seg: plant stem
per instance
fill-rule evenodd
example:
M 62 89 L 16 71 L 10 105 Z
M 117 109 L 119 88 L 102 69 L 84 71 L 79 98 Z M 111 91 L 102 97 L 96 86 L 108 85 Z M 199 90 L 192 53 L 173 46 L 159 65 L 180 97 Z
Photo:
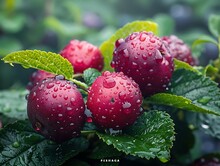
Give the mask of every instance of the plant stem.
M 95 130 L 90 130 L 86 131 L 81 131 L 81 134 L 91 134 L 92 132 L 92 134 L 96 132 Z
M 82 82 L 72 78 L 70 79 L 68 79 L 76 84 L 76 85 L 82 89 L 87 93 L 88 87 L 88 85 Z

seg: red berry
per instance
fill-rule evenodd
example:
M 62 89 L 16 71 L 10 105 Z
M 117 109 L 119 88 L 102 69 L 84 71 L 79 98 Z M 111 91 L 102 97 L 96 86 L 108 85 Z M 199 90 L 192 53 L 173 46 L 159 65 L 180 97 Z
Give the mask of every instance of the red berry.
M 89 68 L 94 68 L 100 71 L 103 69 L 104 61 L 103 62 L 103 57 L 99 49 L 95 46 L 85 41 L 73 40 L 71 40 L 68 45 L 65 46 L 65 47 L 60 53 L 63 57 L 70 61 L 74 68 L 74 72 L 77 73 L 83 73 L 83 71 Z
M 27 99 L 28 100 L 27 107 L 27 111 L 29 119 L 33 127 L 36 131 L 44 136 L 49 139 L 53 140 L 57 142 L 62 142 L 74 137 L 79 136 L 81 130 L 84 124 L 85 120 L 85 116 L 84 112 L 85 110 L 85 106 L 82 95 L 74 84 L 66 80 L 61 76 L 57 76 L 54 78 L 49 78 L 43 81 L 36 86 L 31 90 L 29 95 Z
M 49 77 L 54 77 L 55 75 L 51 73 L 46 72 L 42 70 L 38 70 L 36 71 L 32 74 L 30 78 L 30 82 L 28 84 L 26 88 L 29 90 L 30 90 L 40 82 L 45 79 Z
M 173 63 L 173 59 L 168 50 L 160 38 L 155 36 L 153 33 L 144 31 L 142 32 L 135 32 L 129 35 L 125 40 L 121 39 L 117 40 L 115 44 L 115 48 L 113 58 L 111 65 L 115 70 L 117 72 L 122 72 L 128 76 L 133 78 L 136 83 L 138 83 L 142 93 L 144 97 L 166 90 L 171 78 L 174 66 Z
M 110 129 L 119 130 L 133 124 L 137 118 L 141 113 L 142 96 L 138 85 L 131 79 L 126 76 L 121 72 L 116 74 L 115 72 L 111 73 L 109 71 L 105 71 L 102 75 L 97 78 L 89 89 L 87 104 L 88 109 L 91 111 L 94 123 L 100 127 L 106 129 Z
M 219 155 L 218 157 L 212 156 L 205 156 L 203 157 L 202 157 L 194 161 L 190 166 L 220 166 L 220 164 Z
M 162 40 L 166 42 L 167 42 L 170 52 L 170 53 L 173 57 L 177 59 L 185 62 L 193 66 L 194 65 L 198 64 L 197 63 L 193 56 L 192 55 L 190 48 L 180 39 L 176 36 L 174 35 L 170 35 L 172 36 L 166 36 L 162 37 Z

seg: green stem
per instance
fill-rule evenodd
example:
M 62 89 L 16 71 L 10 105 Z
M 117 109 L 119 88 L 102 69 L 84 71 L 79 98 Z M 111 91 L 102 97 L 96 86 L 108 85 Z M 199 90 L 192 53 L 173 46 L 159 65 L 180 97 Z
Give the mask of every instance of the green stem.
M 81 131 L 81 134 L 93 134 L 97 132 L 94 130 L 89 130 L 87 131 Z
M 68 80 L 70 80 L 71 81 L 76 84 L 76 85 L 82 89 L 87 93 L 88 87 L 88 85 L 82 82 L 72 78 Z
M 73 77 L 74 78 L 82 77 L 84 75 L 82 74 L 74 74 Z

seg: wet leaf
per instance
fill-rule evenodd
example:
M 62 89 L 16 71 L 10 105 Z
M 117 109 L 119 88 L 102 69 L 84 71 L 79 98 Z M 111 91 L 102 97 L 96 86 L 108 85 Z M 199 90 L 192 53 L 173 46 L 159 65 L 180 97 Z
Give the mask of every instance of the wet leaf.
M 26 102 L 25 97 L 28 93 L 28 91 L 24 90 L 2 90 L 4 91 L 0 91 L 0 113 L 10 118 L 12 118 L 16 119 L 21 120 L 27 119 L 26 106 L 27 100 Z
M 135 124 L 126 130 L 120 135 L 112 135 L 100 133 L 97 133 L 100 139 L 101 139 L 109 145 L 113 145 L 116 149 L 130 155 L 138 156 L 139 157 L 148 159 L 157 157 L 163 162 L 169 161 L 170 155 L 170 148 L 172 147 L 174 139 L 174 125 L 172 120 L 168 114 L 164 112 L 160 111 L 152 111 L 143 113 L 141 117 L 137 120 Z
M 83 72 L 83 77 L 85 81 L 86 84 L 90 86 L 91 84 L 92 86 L 92 84 L 98 76 L 102 75 L 101 74 L 98 70 L 91 68 L 87 69 Z
M 210 79 L 210 78 L 192 71 L 183 69 L 179 69 L 174 72 L 173 75 L 171 83 L 170 90 L 166 93 L 160 93 L 146 99 L 146 102 L 156 104 L 166 105 L 190 111 L 198 112 L 215 114 L 216 115 L 220 115 L 220 90 L 217 86 L 217 83 L 216 83 Z
M 27 121 L 19 121 L 9 125 L 0 131 L 0 165 L 4 166 L 9 165 L 20 165 L 18 166 L 35 165 L 41 166 L 50 165 L 57 166 L 63 164 L 67 160 L 88 148 L 88 141 L 84 138 L 81 137 L 72 139 L 68 141 L 61 144 L 57 144 L 44 138 L 44 137 L 34 132 L 29 122 Z
M 73 76 L 73 68 L 70 62 L 64 58 L 60 55 L 55 53 L 42 51 L 38 50 L 27 50 L 23 51 L 19 51 L 8 54 L 5 58 L 4 56 L 3 61 L 6 63 L 14 64 L 12 63 L 21 64 L 23 67 L 28 68 L 33 68 L 42 70 L 58 75 L 62 75 L 67 79 L 71 79 Z

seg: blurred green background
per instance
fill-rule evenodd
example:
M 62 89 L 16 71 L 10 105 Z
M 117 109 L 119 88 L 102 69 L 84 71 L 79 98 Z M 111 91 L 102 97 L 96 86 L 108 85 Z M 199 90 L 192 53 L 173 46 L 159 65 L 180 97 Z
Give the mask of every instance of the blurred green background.
M 208 18 L 211 14 L 220 14 L 220 5 L 219 0 L 157 0 L 154 1 L 146 0 L 61 0 L 2 0 L 0 2 L 0 58 L 14 51 L 26 49 L 37 49 L 59 53 L 60 50 L 72 39 L 86 40 L 98 46 L 107 39 L 120 27 L 129 22 L 136 20 L 151 20 L 157 22 L 160 27 L 160 36 L 174 34 L 178 36 L 186 42 L 190 46 L 195 39 L 202 34 L 209 34 L 207 22 Z M 12 87 L 20 87 L 26 85 L 33 70 L 31 69 L 26 70 L 19 66 L 12 67 L 0 60 L 0 89 L 6 89 Z M 207 64 L 209 60 L 217 58 L 218 50 L 214 45 L 208 44 L 193 51 L 193 55 L 199 57 L 201 65 Z

